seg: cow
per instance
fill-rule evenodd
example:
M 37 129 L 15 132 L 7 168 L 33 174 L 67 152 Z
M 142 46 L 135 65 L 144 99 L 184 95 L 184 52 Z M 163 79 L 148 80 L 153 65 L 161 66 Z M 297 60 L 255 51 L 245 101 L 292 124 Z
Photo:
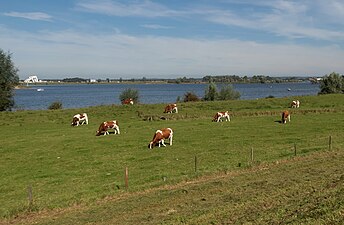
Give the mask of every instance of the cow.
M 108 129 L 113 129 L 115 134 L 120 134 L 119 126 L 118 121 L 114 120 L 112 121 L 108 121 L 101 123 L 96 133 L 96 136 L 100 136 L 101 134 L 105 135 L 109 135 Z
M 172 104 L 168 104 L 165 108 L 164 113 L 178 113 L 178 109 L 176 104 L 174 103 Z
M 133 105 L 134 103 L 133 99 L 131 98 L 126 99 L 122 100 L 122 105 Z
M 230 117 L 228 111 L 224 111 L 226 112 L 217 112 L 214 117 L 212 121 L 215 122 L 222 122 L 222 120 L 224 117 L 225 121 L 230 121 Z
M 295 100 L 291 102 L 291 108 L 299 108 L 300 104 L 299 100 Z
M 286 110 L 282 112 L 282 119 L 281 121 L 284 125 L 287 121 L 287 119 L 290 123 L 290 115 L 289 111 Z
M 88 117 L 86 113 L 82 113 L 74 115 L 72 121 L 71 125 L 73 126 L 77 126 L 85 124 L 87 125 L 88 123 Z
M 164 142 L 165 139 L 169 139 L 169 144 L 172 145 L 173 134 L 173 130 L 170 128 L 164 128 L 160 130 L 158 130 L 156 131 L 151 142 L 149 143 L 148 148 L 151 149 L 157 144 L 158 144 L 159 148 L 162 144 L 165 148 L 166 146 Z

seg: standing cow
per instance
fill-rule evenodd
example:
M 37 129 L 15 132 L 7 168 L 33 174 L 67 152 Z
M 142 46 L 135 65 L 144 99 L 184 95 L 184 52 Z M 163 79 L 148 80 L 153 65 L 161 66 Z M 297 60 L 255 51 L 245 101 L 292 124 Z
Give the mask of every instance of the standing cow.
M 100 136 L 101 134 L 105 135 L 109 135 L 108 129 L 113 129 L 115 134 L 120 134 L 119 126 L 117 121 L 115 120 L 113 121 L 108 121 L 101 123 L 96 133 L 96 136 Z
M 282 112 L 282 117 L 281 121 L 284 125 L 287 121 L 287 119 L 289 123 L 290 121 L 290 112 L 286 110 Z
M 88 123 L 88 117 L 86 113 L 82 113 L 74 115 L 72 121 L 71 125 L 73 126 L 77 126 L 85 124 L 87 125 Z
M 291 102 L 291 108 L 299 108 L 300 104 L 299 100 L 295 100 Z
M 169 139 L 169 144 L 172 145 L 173 134 L 173 130 L 170 128 L 163 128 L 165 129 L 157 130 L 155 133 L 151 142 L 149 143 L 148 148 L 151 149 L 157 144 L 158 144 L 159 148 L 162 144 L 165 148 L 166 146 L 164 142 L 165 139 Z
M 173 103 L 174 104 L 168 104 L 165 108 L 164 113 L 178 113 L 178 111 L 177 104 Z
M 225 119 L 225 121 L 230 121 L 230 117 L 228 111 L 224 111 L 226 112 L 217 112 L 214 117 L 212 121 L 215 122 L 222 122 L 222 119 Z

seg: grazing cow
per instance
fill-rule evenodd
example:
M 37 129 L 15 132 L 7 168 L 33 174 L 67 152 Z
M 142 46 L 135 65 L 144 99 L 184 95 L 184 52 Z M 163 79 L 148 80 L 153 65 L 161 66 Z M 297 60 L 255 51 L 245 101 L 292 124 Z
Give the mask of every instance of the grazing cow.
M 178 109 L 176 104 L 174 103 L 172 104 L 168 104 L 165 108 L 164 113 L 178 113 Z
M 287 119 L 290 123 L 290 115 L 289 111 L 286 110 L 282 112 L 282 121 L 281 122 L 285 124 L 287 121 Z
M 115 132 L 115 134 L 120 134 L 119 125 L 117 121 L 115 120 L 113 121 L 108 121 L 101 123 L 96 133 L 96 136 L 100 136 L 101 134 L 105 135 L 109 135 L 108 129 L 113 129 Z
M 125 105 L 133 105 L 134 103 L 133 99 L 131 98 L 126 99 L 122 100 L 122 104 Z
M 88 123 L 88 117 L 86 113 L 80 113 L 82 114 L 77 114 L 73 116 L 72 123 L 71 125 L 73 126 L 77 126 L 85 124 L 87 125 Z
M 163 128 L 165 129 L 157 130 L 155 133 L 152 141 L 149 143 L 148 148 L 151 149 L 152 149 L 157 143 L 160 148 L 161 143 L 165 148 L 166 146 L 164 142 L 164 139 L 169 139 L 169 144 L 172 145 L 173 133 L 172 129 L 170 128 Z
M 292 108 L 299 108 L 300 104 L 299 100 L 294 100 L 293 102 L 292 100 L 291 107 Z
M 228 111 L 224 111 L 226 112 L 217 112 L 214 117 L 212 121 L 215 122 L 222 122 L 222 120 L 224 117 L 225 121 L 230 121 L 230 117 Z

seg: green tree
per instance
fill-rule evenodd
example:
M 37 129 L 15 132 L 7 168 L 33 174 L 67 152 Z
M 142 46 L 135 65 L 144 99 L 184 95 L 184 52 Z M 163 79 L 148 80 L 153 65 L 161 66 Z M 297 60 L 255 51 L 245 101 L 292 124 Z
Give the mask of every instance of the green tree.
M 127 99 L 131 98 L 134 102 L 135 103 L 139 103 L 139 91 L 135 89 L 129 88 L 126 89 L 120 94 L 119 99 L 121 102 Z
M 239 99 L 240 97 L 240 92 L 239 92 L 235 90 L 234 89 L 232 85 L 229 84 L 221 88 L 220 92 L 218 94 L 218 100 L 232 100 Z
M 205 89 L 205 93 L 204 100 L 207 101 L 213 101 L 217 100 L 218 95 L 217 91 L 217 87 L 215 83 L 211 81 L 210 82 L 206 90 Z
M 325 75 L 321 81 L 320 82 L 320 90 L 319 94 L 323 94 L 340 93 L 344 93 L 344 79 L 343 75 L 339 75 L 339 74 L 334 72 L 329 75 Z
M 1 48 L 0 50 L 0 111 L 4 111 L 9 110 L 14 106 L 13 94 L 13 90 L 15 86 L 19 84 L 19 78 L 17 74 L 18 70 L 14 65 L 11 58 L 11 54 L 9 53 L 5 53 Z

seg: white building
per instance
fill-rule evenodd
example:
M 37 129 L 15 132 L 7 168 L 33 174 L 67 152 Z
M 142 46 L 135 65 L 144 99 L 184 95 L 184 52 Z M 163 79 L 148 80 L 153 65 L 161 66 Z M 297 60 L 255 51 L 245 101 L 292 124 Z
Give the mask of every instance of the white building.
M 41 82 L 43 81 L 39 80 L 37 76 L 29 76 L 28 78 L 24 80 L 24 83 L 36 83 Z

